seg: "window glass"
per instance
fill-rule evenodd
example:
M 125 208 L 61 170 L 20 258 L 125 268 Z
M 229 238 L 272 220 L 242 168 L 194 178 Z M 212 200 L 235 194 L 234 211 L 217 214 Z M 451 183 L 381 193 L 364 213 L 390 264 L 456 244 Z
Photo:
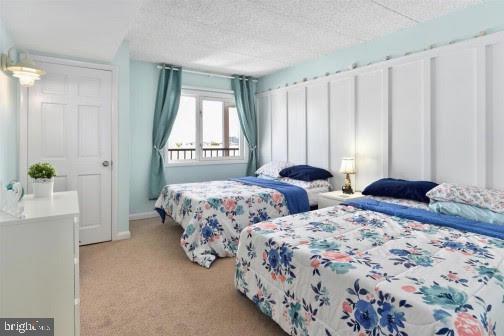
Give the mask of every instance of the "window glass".
M 229 143 L 228 147 L 232 149 L 229 153 L 229 156 L 241 156 L 240 147 L 241 149 L 241 128 L 239 120 L 238 113 L 236 107 L 233 106 L 228 108 L 229 114 Z
M 202 162 L 225 160 L 243 160 L 244 141 L 233 96 L 220 93 L 214 95 L 196 91 L 183 91 L 181 96 L 179 109 L 164 152 L 166 164 L 174 164 L 187 162 L 191 164 Z
M 175 161 L 196 160 L 196 97 L 190 96 L 181 96 L 179 108 L 176 119 L 170 134 L 166 154 L 169 161 Z
M 223 123 L 224 119 L 224 104 L 222 101 L 212 100 L 202 100 L 202 157 L 205 158 L 220 157 L 224 156 L 224 127 Z

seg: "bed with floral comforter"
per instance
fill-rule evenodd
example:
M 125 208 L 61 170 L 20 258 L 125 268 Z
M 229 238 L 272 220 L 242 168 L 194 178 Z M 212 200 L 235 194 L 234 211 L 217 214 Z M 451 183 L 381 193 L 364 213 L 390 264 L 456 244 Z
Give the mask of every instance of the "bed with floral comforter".
M 444 335 L 449 336 L 504 335 L 504 240 L 392 216 L 351 206 L 337 206 L 262 222 L 244 229 L 241 235 L 236 260 L 235 282 L 237 289 L 253 301 L 262 312 L 270 317 L 291 335 Z
M 181 239 L 181 245 L 189 259 L 205 267 L 210 267 L 216 256 L 223 257 L 235 256 L 240 233 L 245 226 L 289 214 L 286 200 L 283 194 L 275 190 L 253 185 L 248 185 L 235 181 L 229 181 L 213 181 L 201 183 L 172 184 L 164 187 L 155 205 L 156 209 L 161 209 L 184 229 Z

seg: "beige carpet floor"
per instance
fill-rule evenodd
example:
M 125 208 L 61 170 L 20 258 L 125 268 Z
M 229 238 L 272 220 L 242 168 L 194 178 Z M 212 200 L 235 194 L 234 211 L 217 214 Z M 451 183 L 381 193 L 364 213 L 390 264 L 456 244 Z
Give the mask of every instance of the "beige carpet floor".
M 130 227 L 132 238 L 128 240 L 91 245 L 80 248 L 81 311 L 81 336 L 105 335 L 178 335 L 239 336 L 258 335 L 285 335 L 280 327 L 257 310 L 253 303 L 239 293 L 234 287 L 234 267 L 232 258 L 218 259 L 209 270 L 189 261 L 179 245 L 179 240 L 182 230 L 173 224 L 161 224 L 157 218 L 148 220 L 132 221 Z

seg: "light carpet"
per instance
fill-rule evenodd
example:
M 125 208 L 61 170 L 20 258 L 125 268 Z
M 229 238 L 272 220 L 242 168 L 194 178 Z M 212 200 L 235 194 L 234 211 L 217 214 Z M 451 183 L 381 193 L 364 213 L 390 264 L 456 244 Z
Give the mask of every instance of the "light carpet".
M 257 310 L 254 304 L 238 292 L 234 286 L 234 258 L 217 259 L 209 270 L 189 261 L 179 244 L 182 229 L 172 223 L 161 224 L 158 218 L 130 222 L 131 239 L 85 246 L 80 248 L 81 336 L 134 335 L 202 335 L 215 336 L 286 335 L 278 325 Z

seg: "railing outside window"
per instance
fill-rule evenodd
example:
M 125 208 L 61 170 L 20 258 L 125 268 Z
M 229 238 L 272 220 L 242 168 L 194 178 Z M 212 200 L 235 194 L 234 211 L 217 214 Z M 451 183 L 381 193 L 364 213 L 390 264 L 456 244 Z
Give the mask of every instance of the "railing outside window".
M 240 148 L 236 147 L 237 148 L 213 147 L 206 148 L 202 148 L 203 158 L 224 157 L 240 157 Z M 171 148 L 166 151 L 168 151 L 168 157 L 170 161 L 191 160 L 196 158 L 196 148 Z

